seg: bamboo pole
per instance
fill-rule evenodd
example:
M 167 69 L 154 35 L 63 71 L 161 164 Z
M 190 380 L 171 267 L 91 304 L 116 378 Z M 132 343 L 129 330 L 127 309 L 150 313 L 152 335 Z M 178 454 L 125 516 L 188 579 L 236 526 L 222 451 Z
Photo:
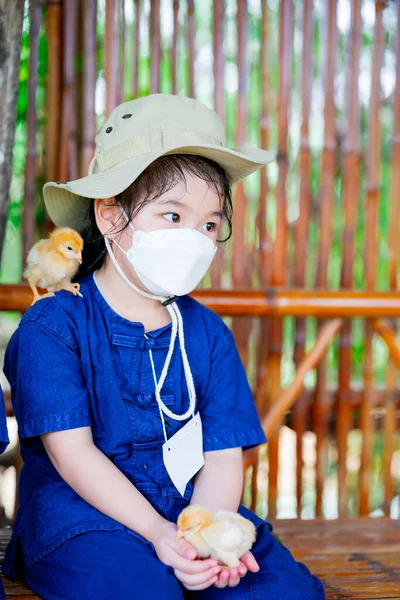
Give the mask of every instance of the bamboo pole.
M 213 66 L 214 88 L 214 109 L 222 121 L 225 125 L 224 79 L 225 64 L 224 51 L 224 33 L 225 11 L 225 4 L 224 0 L 215 0 L 213 3 Z M 212 264 L 211 271 L 211 281 L 213 289 L 217 289 L 221 287 L 221 283 L 223 263 L 223 258 L 224 254 L 221 247 Z
M 267 231 L 267 204 L 269 200 L 269 186 L 266 169 L 262 168 L 259 172 L 260 180 L 260 189 L 256 229 L 258 236 L 259 262 L 259 280 L 263 286 L 270 286 L 271 274 L 272 241 Z M 260 76 L 261 102 L 260 125 L 260 147 L 267 149 L 269 142 L 269 123 L 268 119 L 269 111 L 269 40 L 268 31 L 269 19 L 267 3 L 262 2 L 261 7 L 261 19 L 260 28 L 261 32 L 260 49 Z M 267 409 L 268 393 L 268 350 L 270 323 L 268 318 L 258 319 L 258 337 L 256 341 L 257 354 L 256 358 L 257 362 L 255 401 L 258 413 L 261 418 L 265 415 Z M 257 503 L 257 483 L 258 463 L 254 463 L 252 474 L 252 491 L 251 508 L 255 511 Z
M 293 405 L 302 388 L 305 376 L 310 370 L 314 369 L 324 356 L 327 348 L 342 326 L 343 321 L 340 318 L 335 320 L 326 322 L 320 329 L 314 346 L 312 350 L 304 356 L 298 367 L 294 380 L 281 394 L 262 421 L 262 425 L 267 438 L 272 435 L 277 433 L 282 422 L 284 415 Z
M 48 73 L 46 87 L 46 111 L 48 118 L 46 130 L 46 177 L 47 181 L 53 181 L 61 179 L 60 174 L 60 138 L 62 103 L 62 42 L 63 38 L 62 27 L 62 0 L 56 2 L 48 0 L 46 4 L 46 37 L 48 41 Z
M 141 0 L 135 0 L 135 18 L 134 41 L 134 46 L 133 69 L 133 95 L 134 99 L 138 98 L 139 94 L 139 60 L 140 38 L 140 29 L 141 7 Z
M 287 197 L 286 186 L 288 171 L 288 130 L 291 82 L 292 58 L 292 39 L 293 5 L 292 0 L 282 0 L 280 5 L 279 56 L 280 73 L 277 103 L 278 111 L 278 163 L 279 175 L 276 190 L 276 232 L 272 257 L 271 286 L 281 286 L 285 284 L 287 265 L 287 223 L 286 219 L 287 207 Z M 281 319 L 275 319 L 271 322 L 270 339 L 267 361 L 268 379 L 268 391 L 266 404 L 269 410 L 281 392 L 280 374 L 282 350 L 283 332 Z M 268 501 L 268 516 L 275 518 L 278 488 L 278 436 L 270 436 L 268 448 L 269 470 Z
M 270 91 L 269 74 L 269 27 L 268 8 L 267 3 L 262 2 L 261 22 L 260 65 L 261 108 L 260 121 L 260 147 L 268 150 L 269 142 L 269 95 Z M 259 246 L 260 258 L 260 280 L 262 285 L 270 285 L 271 277 L 271 267 L 273 246 L 267 228 L 267 207 L 269 191 L 269 186 L 266 168 L 260 169 L 260 187 L 258 223 Z
M 385 342 L 388 348 L 390 356 L 393 360 L 397 367 L 400 368 L 400 347 L 397 342 L 395 332 L 391 323 L 386 320 L 382 319 L 373 319 L 370 322 L 372 329 L 377 332 Z
M 247 19 L 248 13 L 247 0 L 237 0 L 237 52 L 238 84 L 235 139 L 236 146 L 240 146 L 245 143 L 247 131 L 247 71 L 248 23 Z M 233 218 L 232 265 L 231 263 L 232 283 L 234 288 L 249 285 L 248 260 L 248 251 L 246 245 L 246 221 L 247 199 L 242 181 L 235 186 L 234 197 L 235 208 Z M 232 323 L 232 329 L 243 364 L 247 368 L 248 360 L 248 343 L 251 323 L 247 320 L 239 319 L 234 319 Z
M 95 106 L 96 80 L 96 22 L 97 0 L 84 0 L 83 10 L 84 22 L 83 51 L 84 56 L 83 65 L 83 96 L 82 143 L 81 177 L 87 175 L 90 162 L 93 157 L 95 148 L 94 140 L 96 133 Z
M 125 77 L 126 44 L 126 31 L 125 8 L 125 0 L 118 0 L 117 13 L 118 20 L 117 31 L 119 42 L 119 53 L 117 84 L 117 91 L 118 95 L 117 97 L 118 105 L 124 101 Z
M 336 142 L 335 135 L 336 111 L 334 95 L 334 85 L 336 65 L 337 43 L 337 25 L 336 21 L 337 5 L 337 0 L 326 0 L 326 31 L 327 35 L 326 54 L 325 98 L 324 117 L 325 126 L 321 168 L 321 183 L 318 198 L 320 233 L 319 231 L 318 254 L 315 281 L 315 288 L 325 290 L 328 286 L 328 266 L 332 237 L 332 229 L 334 198 L 335 159 Z M 317 366 L 317 376 L 315 390 L 315 399 L 312 411 L 313 425 L 316 436 L 316 500 L 315 513 L 317 517 L 322 517 L 322 500 L 327 460 L 328 430 L 328 407 L 326 391 L 327 385 L 327 362 L 325 356 Z M 317 335 L 324 322 L 319 320 L 317 324 Z
M 289 316 L 303 317 L 312 316 L 319 316 L 328 318 L 337 317 L 362 317 L 377 318 L 382 317 L 400 318 L 400 293 L 380 292 L 325 291 L 271 290 L 223 290 L 197 289 L 191 296 L 218 314 L 226 316 L 280 317 Z M 0 310 L 23 311 L 28 308 L 32 299 L 32 295 L 29 285 L 25 282 L 18 284 L 0 284 Z
M 29 39 L 29 68 L 28 91 L 27 124 L 27 151 L 24 178 L 23 213 L 22 221 L 23 233 L 22 258 L 22 265 L 25 265 L 27 255 L 35 240 L 35 211 L 36 189 L 37 155 L 37 145 L 36 140 L 37 118 L 36 91 L 38 79 L 38 66 L 39 38 L 41 22 L 41 6 L 39 0 L 31 0 L 29 7 L 30 22 Z
M 160 26 L 160 0 L 151 0 L 150 5 L 149 50 L 150 52 L 150 93 L 160 93 L 160 73 L 161 51 Z
M 194 4 L 194 0 L 187 0 L 187 29 L 188 51 L 188 67 L 189 87 L 189 91 L 188 95 L 194 98 L 196 97 L 195 82 L 195 77 L 194 66 L 196 57 L 195 54 L 195 32 L 194 15 L 195 9 Z
M 117 76 L 118 72 L 117 68 L 118 60 L 118 48 L 116 26 L 115 18 L 116 16 L 116 0 L 106 0 L 106 8 L 105 41 L 105 63 L 104 67 L 106 92 L 106 108 L 105 115 L 107 119 L 113 110 L 117 105 Z
M 380 115 L 380 102 L 381 86 L 380 81 L 384 43 L 384 33 L 382 19 L 383 8 L 387 4 L 379 0 L 375 4 L 376 15 L 373 47 L 370 110 L 368 128 L 367 167 L 366 173 L 365 226 L 364 268 L 366 290 L 375 290 L 378 247 L 377 232 L 379 193 L 380 150 L 381 142 Z M 372 342 L 373 330 L 368 322 L 365 322 L 364 385 L 364 397 L 361 409 L 362 448 L 361 452 L 360 481 L 360 516 L 369 514 L 370 501 L 371 467 L 374 425 L 371 409 L 373 404 L 373 367 Z
M 390 215 L 388 240 L 389 258 L 389 289 L 395 292 L 398 288 L 398 276 L 397 272 L 398 258 L 400 251 L 399 237 L 400 225 L 400 35 L 399 31 L 400 15 L 400 1 L 397 0 L 397 31 L 394 51 L 396 59 L 396 84 L 393 105 L 393 124 L 392 143 L 390 197 Z M 396 408 L 394 399 L 397 380 L 397 370 L 394 358 L 390 353 L 388 365 L 386 397 L 386 408 L 383 423 L 384 452 L 382 458 L 382 465 L 384 481 L 384 513 L 390 515 L 391 502 L 395 494 L 394 483 L 391 470 L 393 454 L 395 450 Z M 395 332 L 397 328 L 393 322 L 393 331 Z
M 62 100 L 61 135 L 60 160 L 60 180 L 77 179 L 79 171 L 78 164 L 78 158 L 77 135 L 76 126 L 77 122 L 76 117 L 77 101 L 76 74 L 75 63 L 77 50 L 78 6 L 77 0 L 67 0 L 63 5 L 63 67 Z
M 354 0 L 351 7 L 351 26 L 349 40 L 349 54 L 350 58 L 347 75 L 347 84 L 346 113 L 347 114 L 345 144 L 343 152 L 343 199 L 344 223 L 342 235 L 341 289 L 349 289 L 353 288 L 354 243 L 357 213 L 359 205 L 360 183 L 360 110 L 358 96 L 358 83 L 361 40 L 361 0 Z M 336 433 L 338 456 L 338 511 L 341 518 L 347 516 L 348 510 L 347 463 L 347 443 L 351 422 L 352 409 L 349 400 L 352 361 L 351 352 L 351 320 L 346 320 L 340 333 L 338 376 L 340 384 L 337 409 L 337 426 Z
M 309 246 L 308 241 L 311 201 L 311 188 L 310 184 L 311 166 L 311 156 L 309 140 L 309 125 L 311 101 L 312 77 L 313 7 L 313 0 L 306 0 L 303 4 L 303 35 L 301 89 L 301 107 L 302 111 L 301 136 L 299 163 L 300 190 L 299 195 L 299 214 L 295 231 L 295 241 L 296 253 L 294 259 L 294 286 L 301 289 L 305 288 L 305 279 L 307 259 Z M 297 515 L 301 514 L 302 503 L 303 455 L 303 439 L 306 428 L 307 409 L 304 399 L 304 394 L 301 393 L 293 408 L 293 425 L 296 432 L 296 485 Z M 297 370 L 305 355 L 306 333 L 306 326 L 307 322 L 305 318 L 298 318 L 295 322 L 294 362 Z
M 0 74 L 0 262 L 3 247 L 8 211 L 10 186 L 12 174 L 12 159 L 17 107 L 21 41 L 24 10 L 24 0 L 17 0 L 10 2 L 6 0 L 0 0 L 0 39 L 1 43 Z
M 178 94 L 178 77 L 177 73 L 178 57 L 179 28 L 179 0 L 173 0 L 173 34 L 171 48 L 171 65 L 172 87 L 172 94 Z

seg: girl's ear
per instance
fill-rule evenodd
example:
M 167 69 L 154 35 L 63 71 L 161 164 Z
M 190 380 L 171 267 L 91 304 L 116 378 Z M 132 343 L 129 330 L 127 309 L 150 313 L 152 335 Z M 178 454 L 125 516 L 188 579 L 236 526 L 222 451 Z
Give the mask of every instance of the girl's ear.
M 94 201 L 94 211 L 97 225 L 100 232 L 110 238 L 114 238 L 113 231 L 118 229 L 118 227 L 121 223 L 121 211 L 114 197 L 110 198 L 102 199 L 96 198 Z

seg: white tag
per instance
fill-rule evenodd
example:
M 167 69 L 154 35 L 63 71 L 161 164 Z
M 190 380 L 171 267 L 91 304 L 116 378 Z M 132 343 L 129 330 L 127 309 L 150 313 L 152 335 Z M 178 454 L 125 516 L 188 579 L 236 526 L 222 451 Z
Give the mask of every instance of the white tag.
M 163 448 L 163 459 L 165 467 L 173 483 L 183 497 L 187 484 L 197 472 L 201 469 L 204 464 L 202 428 L 200 415 L 198 412 L 189 422 L 164 443 Z

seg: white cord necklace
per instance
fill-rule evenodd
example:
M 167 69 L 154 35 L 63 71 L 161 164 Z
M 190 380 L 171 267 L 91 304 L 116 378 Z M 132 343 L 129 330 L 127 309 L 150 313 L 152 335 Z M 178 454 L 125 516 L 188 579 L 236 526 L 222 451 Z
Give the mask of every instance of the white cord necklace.
M 150 349 L 149 352 L 155 384 L 155 393 L 159 409 L 163 411 L 166 415 L 175 420 L 182 421 L 194 415 L 196 402 L 196 393 L 192 374 L 186 351 L 183 321 L 179 308 L 174 301 L 170 304 L 166 304 L 166 308 L 171 316 L 172 326 L 171 338 L 166 359 L 158 383 L 156 378 L 153 357 Z M 179 415 L 171 411 L 163 402 L 160 393 L 166 377 L 173 353 L 175 341 L 178 334 L 186 382 L 188 388 L 190 404 L 187 411 L 183 414 Z M 142 290 L 129 280 L 118 263 L 112 250 L 109 240 L 105 237 L 105 245 L 116 269 L 128 285 L 138 293 L 150 299 L 156 299 L 163 303 L 169 298 L 148 293 Z M 164 422 L 162 418 L 163 423 L 164 435 L 166 435 Z

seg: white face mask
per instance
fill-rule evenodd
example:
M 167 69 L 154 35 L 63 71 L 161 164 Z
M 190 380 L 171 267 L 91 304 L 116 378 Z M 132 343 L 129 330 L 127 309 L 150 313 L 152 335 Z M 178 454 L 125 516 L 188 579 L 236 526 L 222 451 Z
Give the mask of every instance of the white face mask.
M 125 211 L 121 206 L 121 211 L 133 232 L 131 247 L 126 251 L 114 241 L 132 265 L 141 281 L 149 291 L 157 295 L 166 296 L 180 296 L 191 292 L 199 283 L 208 269 L 218 249 L 211 239 L 199 231 L 185 228 L 161 229 L 148 232 L 134 229 L 127 216 Z

